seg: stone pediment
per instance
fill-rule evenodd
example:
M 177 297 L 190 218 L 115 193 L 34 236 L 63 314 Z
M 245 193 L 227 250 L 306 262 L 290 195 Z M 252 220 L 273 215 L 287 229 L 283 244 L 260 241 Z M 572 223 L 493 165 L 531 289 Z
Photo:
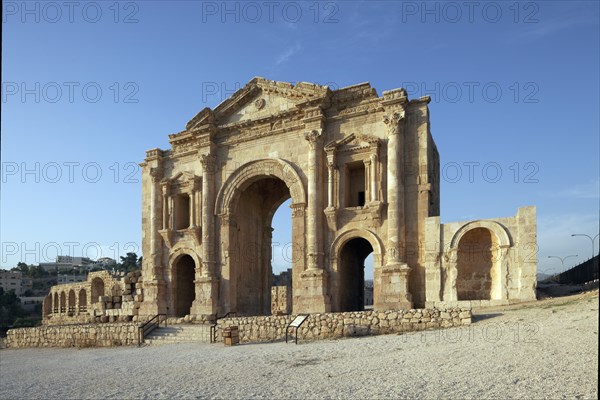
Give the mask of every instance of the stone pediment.
M 194 173 L 186 171 L 178 173 L 171 177 L 163 179 L 161 182 L 164 187 L 168 187 L 170 191 L 175 192 L 183 192 L 196 189 L 199 187 L 199 177 L 194 174 Z
M 215 124 L 222 127 L 245 122 L 275 117 L 297 111 L 312 105 L 325 103 L 331 92 L 328 87 L 315 84 L 302 82 L 295 84 L 267 80 L 263 78 L 254 78 L 243 87 L 216 107 L 213 111 L 207 108 L 198 113 L 186 126 L 186 130 L 193 130 L 208 124 Z
M 329 142 L 325 147 L 326 152 L 349 152 L 356 151 L 362 149 L 367 149 L 379 145 L 380 139 L 374 136 L 370 135 L 360 135 L 352 133 L 342 139 Z

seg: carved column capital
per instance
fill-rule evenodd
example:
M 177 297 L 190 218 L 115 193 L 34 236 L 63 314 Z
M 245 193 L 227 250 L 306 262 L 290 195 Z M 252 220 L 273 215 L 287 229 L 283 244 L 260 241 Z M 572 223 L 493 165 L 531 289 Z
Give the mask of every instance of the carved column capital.
M 316 129 L 309 132 L 305 132 L 304 136 L 307 141 L 308 141 L 311 148 L 312 149 L 316 149 L 316 148 L 320 141 L 322 137 L 322 130 L 320 129 Z
M 150 168 L 150 172 L 149 173 L 151 177 L 152 181 L 154 184 L 160 181 L 163 175 L 162 170 L 161 168 Z
M 305 213 L 306 205 L 305 203 L 298 203 L 296 204 L 291 204 L 290 206 L 292 210 L 292 217 L 304 217 Z
M 210 173 L 215 173 L 216 157 L 212 154 L 203 154 L 200 156 L 200 160 L 204 171 Z
M 405 119 L 405 110 L 400 110 L 388 115 L 384 116 L 384 122 L 388 127 L 388 135 L 398 135 L 400 132 L 400 122 Z

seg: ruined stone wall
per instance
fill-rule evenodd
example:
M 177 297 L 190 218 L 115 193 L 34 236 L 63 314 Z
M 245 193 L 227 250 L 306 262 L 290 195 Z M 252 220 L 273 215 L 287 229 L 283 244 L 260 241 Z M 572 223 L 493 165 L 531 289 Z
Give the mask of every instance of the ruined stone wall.
M 105 347 L 127 345 L 137 345 L 138 331 L 138 324 L 132 323 L 120 323 L 118 324 L 101 324 L 67 325 L 43 326 L 31 328 L 26 328 L 12 329 L 7 332 L 6 345 L 9 348 L 44 347 Z
M 292 298 L 291 287 L 285 286 L 273 286 L 271 289 L 271 313 L 274 315 L 286 315 L 291 313 L 292 309 Z
M 446 309 L 416 309 L 379 312 L 373 311 L 311 314 L 298 330 L 299 340 L 310 340 L 384 334 L 417 331 L 436 328 L 445 328 L 470 324 L 472 315 L 469 308 L 448 308 Z M 265 342 L 285 339 L 285 329 L 296 316 L 258 316 L 256 317 L 242 317 L 222 319 L 217 322 L 219 332 L 222 332 L 223 328 L 231 326 L 238 326 L 240 342 Z

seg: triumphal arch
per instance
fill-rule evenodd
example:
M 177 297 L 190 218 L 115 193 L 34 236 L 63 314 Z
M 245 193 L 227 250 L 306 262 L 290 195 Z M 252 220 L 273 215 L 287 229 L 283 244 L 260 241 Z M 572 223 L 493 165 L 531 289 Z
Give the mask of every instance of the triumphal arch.
M 428 97 L 409 100 L 404 89 L 385 91 L 380 97 L 368 82 L 335 90 L 307 82 L 292 84 L 255 78 L 214 109 L 205 108 L 189 121 L 183 131 L 170 135 L 171 150 L 150 149 L 142 165 L 143 215 L 143 301 L 139 309 L 140 316 L 166 313 L 172 316 L 221 316 L 233 311 L 239 315 L 262 315 L 271 313 L 272 218 L 279 205 L 291 198 L 292 260 L 292 305 L 294 314 L 363 310 L 364 260 L 372 252 L 374 261 L 373 308 L 380 310 L 435 306 L 442 303 L 466 301 L 479 306 L 535 299 L 536 265 L 536 220 L 534 207 L 521 208 L 514 217 L 440 224 L 440 157 L 430 130 Z

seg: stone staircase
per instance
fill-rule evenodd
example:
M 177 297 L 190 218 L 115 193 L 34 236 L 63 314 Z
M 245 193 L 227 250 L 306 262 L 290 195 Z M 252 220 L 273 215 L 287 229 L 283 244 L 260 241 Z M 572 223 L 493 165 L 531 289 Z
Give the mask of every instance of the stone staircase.
M 210 325 L 206 324 L 191 324 L 185 325 L 173 325 L 165 327 L 160 327 L 156 328 L 146 336 L 144 343 L 147 345 L 168 344 L 181 343 L 210 343 Z

